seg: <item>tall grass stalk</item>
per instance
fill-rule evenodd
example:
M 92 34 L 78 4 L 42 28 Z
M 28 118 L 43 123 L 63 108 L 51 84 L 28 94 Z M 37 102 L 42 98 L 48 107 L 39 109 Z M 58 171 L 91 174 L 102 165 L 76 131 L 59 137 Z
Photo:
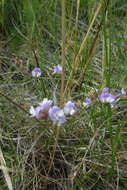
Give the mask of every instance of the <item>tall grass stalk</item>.
M 110 4 L 108 9 L 106 10 L 105 15 L 104 31 L 103 35 L 104 33 L 103 39 L 104 37 L 103 46 L 103 73 L 103 80 L 102 84 L 103 88 L 106 87 L 108 87 L 110 90 L 111 84 L 111 74 L 112 56 L 111 39 L 111 34 L 110 25 L 111 27 L 110 20 L 107 18 L 111 18 L 111 12 L 110 14 L 111 8 L 111 4 Z M 112 110 L 110 105 L 107 105 L 107 127 L 109 131 L 110 136 L 110 140 L 112 152 L 112 164 L 111 175 L 114 169 L 115 163 L 116 162 L 115 155 L 116 150 L 114 146 L 114 138 L 113 134 L 112 117 Z M 117 129 L 116 136 L 118 136 L 119 131 Z M 109 28 L 106 27 L 109 26 Z
M 3 29 L 4 23 L 4 6 L 5 0 L 2 0 L 0 4 L 1 14 L 0 24 L 2 25 L 2 29 Z
M 77 29 L 78 25 L 79 15 L 80 1 L 81 0 L 77 0 L 77 8 L 76 13 L 75 26 L 75 31 L 77 31 L 78 27 Z
M 98 27 L 96 35 L 93 41 L 93 42 L 90 43 L 92 44 L 90 50 L 89 48 L 88 54 L 85 59 L 86 62 L 85 63 L 81 73 L 78 80 L 76 84 L 74 84 L 73 88 L 72 86 L 72 91 L 77 87 L 75 86 L 80 86 L 87 70 L 89 66 L 91 60 L 93 56 L 94 51 L 97 45 L 97 40 L 98 40 L 102 25 L 102 21 Z
M 73 80 L 72 79 L 76 71 L 79 64 L 80 64 L 79 59 L 82 52 L 86 47 L 87 45 L 87 41 L 89 37 L 91 30 L 98 15 L 100 11 L 101 7 L 101 3 L 99 3 L 96 9 L 95 13 L 91 22 L 89 26 L 86 34 L 82 42 L 81 43 L 79 50 L 76 56 L 75 55 L 75 59 L 73 63 L 72 64 L 72 69 L 70 73 L 69 78 L 67 82 L 67 83 L 64 93 L 66 94 L 68 90 L 69 88 L 70 90 L 73 84 Z
M 62 107 L 64 103 L 64 70 L 66 62 L 65 53 L 66 38 L 66 32 L 65 17 L 66 14 L 65 7 L 66 0 L 62 0 L 61 3 L 62 14 L 61 18 L 62 32 L 62 58 L 61 56 L 62 60 L 62 67 L 63 71 L 61 75 L 61 84 L 60 99 L 60 106 Z
M 64 92 L 63 94 L 64 90 L 64 74 L 65 60 L 66 62 L 65 55 L 65 36 L 66 38 L 65 34 L 66 30 L 65 29 L 66 25 L 65 27 L 65 4 L 66 0 L 62 0 L 61 3 L 62 14 L 61 18 L 62 32 L 62 68 L 63 70 L 61 76 L 61 84 L 60 99 L 60 105 L 62 109 L 64 102 Z M 58 139 L 59 135 L 60 127 L 58 124 L 55 128 L 54 126 L 54 132 L 55 130 L 54 134 L 55 144 L 54 143 L 53 153 L 49 167 L 48 171 L 48 175 L 49 174 L 52 168 L 53 161 L 55 156 L 56 148 L 58 143 Z
M 60 106 L 62 109 L 64 102 L 64 69 L 66 60 L 65 55 L 65 47 L 66 43 L 65 45 L 66 41 L 65 42 L 66 38 L 66 31 L 65 27 L 66 29 L 65 22 L 65 6 L 66 0 L 62 0 L 61 3 L 61 7 L 62 13 L 61 17 L 62 33 L 62 53 L 61 57 L 62 61 L 62 67 L 61 82 L 60 97 Z M 60 127 L 58 124 L 55 128 L 54 126 L 54 138 L 55 142 L 54 144 L 53 151 L 49 165 L 48 171 L 48 175 L 49 175 L 52 168 L 54 159 L 55 157 L 56 149 L 58 145 L 59 131 L 60 133 Z M 46 179 L 45 186 L 46 187 L 47 185 L 47 181 Z

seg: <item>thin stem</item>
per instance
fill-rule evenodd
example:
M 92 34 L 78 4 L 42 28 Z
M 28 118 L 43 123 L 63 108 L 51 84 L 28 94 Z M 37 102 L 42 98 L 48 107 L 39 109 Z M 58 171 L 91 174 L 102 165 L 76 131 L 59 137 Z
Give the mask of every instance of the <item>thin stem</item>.
M 77 31 L 78 23 L 79 11 L 80 4 L 80 0 L 77 0 L 77 10 L 76 15 L 75 28 L 76 32 Z
M 65 32 L 66 32 L 65 25 L 65 1 L 67 0 L 61 0 L 62 14 L 61 22 L 62 24 L 62 67 L 63 71 L 61 75 L 61 83 L 60 98 L 60 105 L 62 108 L 64 101 L 64 67 L 66 59 L 65 56 L 65 40 L 66 42 L 65 37 L 66 39 Z

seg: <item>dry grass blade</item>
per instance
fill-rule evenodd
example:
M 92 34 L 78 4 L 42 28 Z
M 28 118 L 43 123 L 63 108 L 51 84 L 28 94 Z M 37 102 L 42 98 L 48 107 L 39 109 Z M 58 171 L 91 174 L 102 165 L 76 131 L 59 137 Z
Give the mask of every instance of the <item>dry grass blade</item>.
M 78 22 L 79 16 L 79 10 L 80 4 L 80 0 L 78 0 L 77 3 L 77 9 L 76 16 L 75 27 L 77 31 Z
M 6 164 L 2 151 L 0 147 L 0 161 L 1 165 L 0 169 L 2 170 L 7 184 L 9 190 L 13 190 L 13 188 L 10 176 L 8 172 L 8 167 L 7 169 Z
M 71 79 L 73 75 L 73 74 L 76 70 L 78 66 L 79 62 L 79 58 L 82 52 L 86 45 L 87 40 L 90 34 L 91 30 L 98 15 L 100 11 L 101 7 L 101 3 L 100 2 L 96 10 L 92 20 L 88 29 L 87 33 L 84 38 L 82 42 L 78 53 L 74 61 L 72 70 L 70 74 L 69 79 L 67 83 L 66 88 L 64 93 L 66 93 L 66 92 L 69 87 L 70 89 L 72 84 L 70 84 L 71 82 L 70 78 Z
M 77 83 L 73 86 L 72 91 L 78 86 L 76 85 L 80 86 L 82 82 L 82 80 L 84 77 L 86 71 L 89 65 L 91 59 L 94 51 L 96 47 L 97 41 L 99 37 L 100 31 L 101 31 L 102 21 L 98 27 L 98 30 L 94 40 L 92 46 L 89 51 L 88 56 L 86 58 L 86 64 L 85 64 L 81 74 L 79 78 Z

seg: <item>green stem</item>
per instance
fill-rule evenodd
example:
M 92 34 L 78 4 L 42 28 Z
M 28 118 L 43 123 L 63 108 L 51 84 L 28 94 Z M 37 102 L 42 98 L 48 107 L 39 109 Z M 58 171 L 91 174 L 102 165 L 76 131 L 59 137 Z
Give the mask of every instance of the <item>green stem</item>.
M 66 59 L 65 56 L 65 43 L 66 39 L 65 41 L 66 36 L 65 35 L 66 30 L 65 27 L 66 29 L 65 24 L 65 1 L 67 0 L 61 0 L 62 14 L 61 22 L 62 24 L 62 68 L 63 70 L 61 76 L 61 83 L 60 98 L 60 105 L 62 108 L 64 101 L 64 67 Z
M 103 59 L 102 65 L 103 71 L 103 77 L 102 88 L 107 87 L 110 89 L 111 83 L 111 47 L 110 32 L 111 34 L 110 27 L 110 22 L 109 18 L 111 17 L 110 8 L 112 6 L 108 6 L 110 7 L 105 11 L 105 16 L 104 33 L 103 50 Z M 109 131 L 111 147 L 112 151 L 112 161 L 111 176 L 114 168 L 115 160 L 114 140 L 112 124 L 112 112 L 111 105 L 107 105 L 107 116 L 106 114 L 107 120 L 107 127 Z

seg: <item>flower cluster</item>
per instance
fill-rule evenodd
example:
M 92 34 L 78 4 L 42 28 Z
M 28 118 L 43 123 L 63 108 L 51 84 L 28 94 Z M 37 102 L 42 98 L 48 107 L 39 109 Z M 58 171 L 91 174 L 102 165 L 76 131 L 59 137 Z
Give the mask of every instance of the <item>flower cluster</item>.
M 38 105 L 35 109 L 32 105 L 30 108 L 29 112 L 31 115 L 31 117 L 35 117 L 39 119 L 40 118 L 48 119 L 49 118 L 53 123 L 53 125 L 60 125 L 64 124 L 66 120 L 66 116 L 68 115 L 72 115 L 76 113 L 77 109 L 76 105 L 74 105 L 76 104 L 70 101 L 65 104 L 63 109 L 62 109 L 57 106 L 52 106 L 53 102 L 52 100 L 48 100 L 47 98 L 44 98 L 42 102 L 39 103 L 39 107 Z
M 31 106 L 29 111 L 31 115 L 31 117 L 42 118 L 47 118 L 48 116 L 48 112 L 50 108 L 51 107 L 53 102 L 51 101 L 53 100 L 49 100 L 46 98 L 44 98 L 42 102 L 39 103 L 39 107 L 38 105 L 35 109 L 33 106 Z
M 107 103 L 108 103 L 113 107 L 116 103 L 118 101 L 118 97 L 120 97 L 122 95 L 126 95 L 126 92 L 123 87 L 121 90 L 120 89 L 116 95 L 115 95 L 109 92 L 109 88 L 104 88 L 101 93 L 96 99 L 96 102 Z M 86 97 L 85 101 L 83 103 L 84 107 L 87 107 L 85 108 L 89 107 L 94 104 L 92 99 L 90 98 L 92 97 Z
M 35 77 L 40 77 L 42 73 L 40 68 L 34 68 L 32 71 L 32 76 Z M 52 74 L 54 75 L 57 74 L 61 74 L 62 72 L 62 67 L 60 65 L 56 65 L 55 67 L 54 65 L 53 72 Z
M 42 102 L 40 102 L 38 106 L 35 109 L 32 105 L 30 108 L 29 112 L 31 115 L 31 117 L 35 117 L 39 119 L 39 118 L 50 119 L 53 123 L 55 125 L 62 125 L 64 124 L 66 120 L 66 116 L 75 114 L 77 110 L 76 104 L 70 101 L 69 101 L 65 104 L 63 109 L 57 106 L 53 106 L 53 101 L 46 98 L 44 98 Z M 111 105 L 111 107 L 113 107 L 119 99 L 120 96 L 122 95 L 126 95 L 126 92 L 123 87 L 122 89 L 117 91 L 117 94 L 114 94 L 110 93 L 110 89 L 108 88 L 104 88 L 100 94 L 98 96 L 98 90 L 97 90 L 95 98 L 94 96 L 90 96 L 86 97 L 85 101 L 83 102 L 83 106 L 87 108 L 97 103 L 107 103 Z M 40 68 L 35 68 L 32 72 L 32 76 L 35 77 L 40 77 L 42 73 Z M 54 67 L 52 75 L 53 74 L 60 74 L 64 71 L 62 71 L 62 67 L 59 65 L 55 66 Z

